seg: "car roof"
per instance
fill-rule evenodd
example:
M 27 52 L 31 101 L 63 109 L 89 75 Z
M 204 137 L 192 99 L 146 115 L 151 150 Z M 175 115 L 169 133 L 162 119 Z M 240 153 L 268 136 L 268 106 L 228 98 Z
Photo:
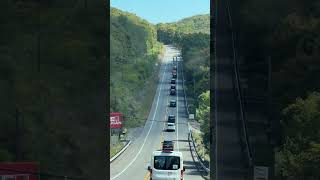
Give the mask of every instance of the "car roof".
M 177 156 L 181 158 L 182 158 L 182 152 L 174 151 L 169 152 L 165 152 L 158 150 L 159 151 L 154 151 L 152 155 L 155 156 Z
M 175 102 L 177 101 L 173 99 L 171 100 L 169 101 L 171 102 Z

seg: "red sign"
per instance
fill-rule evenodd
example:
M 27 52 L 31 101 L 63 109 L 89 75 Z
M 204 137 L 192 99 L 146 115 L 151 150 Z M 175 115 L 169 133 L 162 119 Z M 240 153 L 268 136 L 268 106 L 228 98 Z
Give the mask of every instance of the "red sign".
M 0 163 L 0 180 L 37 180 L 39 175 L 35 174 L 39 172 L 39 165 L 35 162 L 13 162 L 11 163 Z
M 117 129 L 122 128 L 122 117 L 123 117 L 122 113 L 116 112 L 111 112 L 110 115 L 110 128 L 113 129 Z

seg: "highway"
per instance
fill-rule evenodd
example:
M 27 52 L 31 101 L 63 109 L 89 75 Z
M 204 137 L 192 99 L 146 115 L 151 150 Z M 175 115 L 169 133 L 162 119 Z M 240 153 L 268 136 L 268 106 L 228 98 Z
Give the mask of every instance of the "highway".
M 169 94 L 171 74 L 173 67 L 172 58 L 180 53 L 173 46 L 165 46 L 165 53 L 161 65 L 159 73 L 160 80 L 155 94 L 153 103 L 147 120 L 141 135 L 133 141 L 129 147 L 115 160 L 110 165 L 110 174 L 111 180 L 136 180 L 149 179 L 150 175 L 147 168 L 150 162 L 152 152 L 161 148 L 161 142 L 164 140 L 173 140 L 175 151 L 179 151 L 183 153 L 185 171 L 184 176 L 184 180 L 198 180 L 203 179 L 192 158 L 188 141 L 188 132 L 187 115 L 184 100 L 185 102 L 182 86 L 181 68 L 179 68 L 181 62 L 177 62 L 177 80 L 176 84 L 177 92 L 176 96 L 170 96 Z M 166 132 L 165 129 L 166 128 L 165 123 L 168 114 L 174 114 L 176 117 L 176 132 Z M 177 104 L 176 108 L 170 107 L 168 106 L 170 99 L 177 99 Z

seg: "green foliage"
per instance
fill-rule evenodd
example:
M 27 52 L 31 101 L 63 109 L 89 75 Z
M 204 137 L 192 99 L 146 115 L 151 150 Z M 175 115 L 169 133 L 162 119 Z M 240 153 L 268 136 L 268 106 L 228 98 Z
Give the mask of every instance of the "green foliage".
M 320 135 L 319 131 L 320 125 L 320 93 L 311 93 L 305 100 L 301 99 L 302 98 L 297 99 L 295 103 L 290 105 L 283 110 L 284 117 L 282 121 L 284 126 L 285 137 L 285 141 L 277 156 L 277 169 L 279 174 L 286 179 L 290 180 L 297 179 L 315 180 L 320 178 L 319 168 L 320 166 Z
M 116 155 L 120 150 L 121 152 L 121 150 L 124 146 L 124 144 L 122 143 L 118 143 L 120 144 L 116 144 L 112 146 L 110 146 L 110 158 L 111 158 Z
M 206 147 L 209 147 L 205 145 L 203 141 L 203 133 L 202 135 L 199 133 L 195 132 L 191 133 L 193 134 L 194 142 L 195 140 L 196 149 L 199 155 L 205 162 L 209 164 L 210 162 L 210 150 Z
M 0 25 L 4 38 L 0 40 L 0 61 L 1 67 L 0 80 L 1 100 L 0 105 L 2 109 L 0 115 L 1 120 L 0 133 L 1 146 L 0 161 L 36 161 L 40 163 L 42 172 L 87 178 L 103 179 L 104 170 L 100 162 L 106 162 L 100 158 L 104 150 L 99 145 L 104 144 L 105 140 L 100 133 L 100 129 L 104 124 L 102 119 L 105 115 L 106 64 L 105 49 L 105 40 L 106 32 L 103 9 L 99 9 L 97 1 L 88 1 L 88 8 L 84 9 L 81 3 L 75 6 L 75 1 L 57 2 L 53 0 L 49 1 L 21 0 L 13 1 L 1 1 L 0 10 L 1 21 L 5 17 Z M 20 111 L 17 115 L 16 108 Z
M 320 75 L 319 63 L 320 51 L 320 37 L 319 33 L 320 27 L 320 5 L 319 1 L 313 0 L 284 0 L 280 1 L 274 0 L 267 1 L 243 0 L 233 3 L 233 17 L 234 27 L 238 30 L 237 35 L 239 46 L 239 57 L 244 60 L 243 66 L 249 69 L 246 73 L 248 80 L 248 86 L 258 90 L 251 90 L 252 94 L 257 94 L 263 96 L 267 95 L 265 90 L 267 86 L 268 70 L 266 63 L 269 56 L 271 57 L 272 71 L 271 82 L 272 92 L 271 96 L 272 100 L 275 104 L 271 107 L 273 129 L 278 129 L 273 132 L 278 147 L 282 147 L 282 150 L 277 154 L 279 172 L 285 179 L 319 179 L 318 172 L 313 167 L 319 167 L 315 160 L 318 156 L 315 151 L 311 151 L 311 142 L 319 143 L 319 137 L 315 129 L 319 125 L 316 121 L 317 114 L 316 95 L 311 95 L 305 100 L 300 99 L 293 103 L 297 97 L 305 97 L 311 92 L 320 90 L 318 79 Z M 279 120 L 282 115 L 282 112 L 286 115 L 282 122 L 282 130 L 278 127 L 280 123 Z M 312 160 L 308 159 L 311 153 L 315 158 Z M 314 172 L 314 176 L 310 175 Z
M 198 15 L 196 16 L 191 16 L 193 17 L 186 18 L 174 23 L 161 23 L 157 24 L 158 40 L 166 44 L 175 44 L 179 46 L 183 44 L 181 41 L 187 39 L 183 36 L 187 36 L 192 34 L 210 34 L 210 16 L 208 15 Z M 196 39 L 198 37 L 195 35 Z
M 4 149 L 0 149 L 0 161 L 3 162 L 10 162 L 14 161 L 14 157 L 13 154 L 8 151 Z
M 210 145 L 210 91 L 206 91 L 199 96 L 199 105 L 197 109 L 196 110 L 196 118 L 199 122 L 200 124 L 201 130 L 203 133 L 203 137 L 202 135 L 203 141 L 204 143 L 207 148 L 207 150 Z
M 157 34 L 156 30 L 153 25 L 133 14 L 125 12 L 115 8 L 111 8 L 111 26 L 110 41 L 111 47 L 110 51 L 111 57 L 110 61 L 111 67 L 110 104 L 111 111 L 117 111 L 122 112 L 125 116 L 125 127 L 132 127 L 142 125 L 147 116 L 147 113 L 153 99 L 157 78 L 158 67 L 154 65 L 158 62 L 158 55 L 162 49 L 162 45 L 156 40 Z

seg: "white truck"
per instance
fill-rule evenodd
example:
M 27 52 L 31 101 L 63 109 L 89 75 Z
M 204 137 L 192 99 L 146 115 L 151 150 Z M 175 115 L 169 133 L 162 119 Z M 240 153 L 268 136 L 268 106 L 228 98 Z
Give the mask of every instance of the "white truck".
M 181 152 L 173 151 L 173 146 L 172 149 L 163 146 L 162 150 L 154 151 L 151 158 L 151 166 L 147 166 L 150 173 L 150 180 L 169 180 L 167 179 L 174 180 L 183 180 L 183 174 L 185 171 L 185 169 L 183 165 L 183 157 Z

